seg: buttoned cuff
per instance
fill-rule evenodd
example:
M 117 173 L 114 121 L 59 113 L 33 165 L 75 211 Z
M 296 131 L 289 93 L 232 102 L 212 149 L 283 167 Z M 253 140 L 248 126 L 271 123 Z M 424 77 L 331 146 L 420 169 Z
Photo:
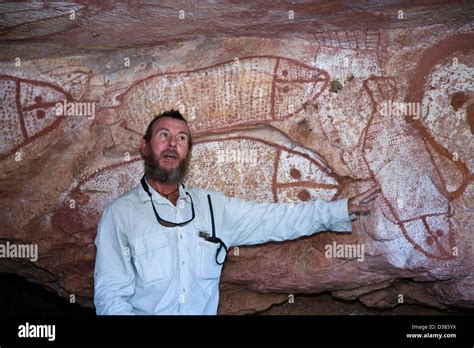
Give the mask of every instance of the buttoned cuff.
M 337 201 L 330 202 L 331 206 L 330 212 L 332 217 L 331 226 L 331 231 L 342 232 L 351 232 L 352 230 L 351 218 L 349 213 L 348 204 L 348 199 L 335 200 Z

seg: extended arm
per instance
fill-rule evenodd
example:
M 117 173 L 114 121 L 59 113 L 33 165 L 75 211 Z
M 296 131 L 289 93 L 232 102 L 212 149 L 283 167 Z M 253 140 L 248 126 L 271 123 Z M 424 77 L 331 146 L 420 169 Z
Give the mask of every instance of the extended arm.
M 349 215 L 354 214 L 369 213 L 369 202 L 373 200 L 380 191 L 380 187 L 375 187 L 350 199 L 343 199 L 332 202 L 319 200 L 311 202 L 295 204 L 255 203 L 218 195 L 220 211 L 218 217 L 218 225 L 221 233 L 229 246 L 259 244 L 271 241 L 282 241 L 296 238 L 327 230 L 342 232 L 351 232 L 352 228 Z

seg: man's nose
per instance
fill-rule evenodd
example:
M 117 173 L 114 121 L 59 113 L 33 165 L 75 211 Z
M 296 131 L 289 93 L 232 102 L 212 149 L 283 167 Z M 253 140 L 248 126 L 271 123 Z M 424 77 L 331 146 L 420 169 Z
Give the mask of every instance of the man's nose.
M 176 148 L 177 144 L 177 142 L 175 138 L 171 137 L 169 137 L 168 142 L 168 147 L 172 148 Z

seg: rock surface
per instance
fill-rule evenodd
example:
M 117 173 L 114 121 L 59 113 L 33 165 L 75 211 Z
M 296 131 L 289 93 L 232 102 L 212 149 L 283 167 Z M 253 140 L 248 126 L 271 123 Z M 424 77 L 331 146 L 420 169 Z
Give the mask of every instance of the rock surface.
M 0 259 L 0 271 L 17 273 L 69 298 L 72 294 L 80 304 L 91 305 L 93 293 L 94 238 L 100 214 L 109 201 L 137 184 L 143 169 L 138 150 L 139 141 L 152 115 L 175 107 L 187 116 L 196 139 L 188 184 L 259 202 L 299 202 L 317 199 L 333 200 L 348 197 L 379 183 L 383 194 L 375 201 L 373 213 L 353 223 L 353 234 L 320 233 L 300 240 L 232 249 L 222 276 L 220 314 L 256 313 L 288 300 L 290 295 L 328 292 L 337 299 L 358 300 L 370 308 L 392 308 L 401 302 L 441 308 L 474 308 L 474 173 L 474 8 L 470 3 L 395 1 L 388 5 L 347 5 L 345 1 L 252 5 L 238 2 L 154 5 L 67 3 L 2 4 L 0 26 L 0 112 L 1 132 L 0 155 L 0 239 L 3 243 L 38 244 L 38 261 L 11 257 Z M 65 115 L 57 115 L 59 102 L 65 110 Z

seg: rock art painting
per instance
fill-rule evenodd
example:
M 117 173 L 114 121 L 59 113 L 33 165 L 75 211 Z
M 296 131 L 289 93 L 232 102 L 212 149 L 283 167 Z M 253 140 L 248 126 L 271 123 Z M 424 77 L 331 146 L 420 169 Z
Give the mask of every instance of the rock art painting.
M 286 135 L 268 127 L 261 127 L 255 130 L 235 132 L 200 138 L 193 149 L 192 164 L 192 169 L 188 178 L 189 184 L 213 190 L 218 190 L 228 195 L 261 202 L 300 202 L 318 199 L 331 200 L 339 194 L 342 188 L 337 176 L 327 164 L 324 159 L 312 151 L 293 144 Z
M 0 159 L 4 159 L 22 147 L 54 129 L 63 121 L 64 117 L 56 117 L 55 108 L 56 103 L 65 101 L 72 101 L 72 96 L 59 86 L 50 83 L 28 79 L 19 78 L 12 76 L 0 75 L 0 89 L 2 92 L 2 98 L 0 106 L 1 110 L 0 118 L 2 126 L 2 141 L 0 145 Z
M 0 89 L 2 96 L 0 100 L 0 116 L 1 128 L 0 159 L 4 159 L 12 155 L 26 145 L 47 134 L 59 126 L 65 117 L 56 115 L 56 104 L 78 100 L 82 97 L 87 89 L 91 74 L 90 70 L 83 67 L 73 66 L 53 68 L 45 73 L 49 80 L 57 81 L 55 83 L 47 81 L 24 78 L 8 75 L 0 75 Z
M 330 76 L 324 71 L 286 58 L 262 56 L 246 58 L 194 71 L 154 75 L 138 82 L 116 97 L 120 126 L 141 135 L 148 122 L 148 118 L 135 115 L 151 115 L 172 107 L 175 100 L 187 101 L 188 117 L 197 137 L 193 155 L 193 168 L 188 179 L 191 185 L 219 190 L 227 194 L 261 202 L 294 202 L 321 199 L 331 200 L 337 198 L 344 188 L 339 178 L 322 157 L 313 151 L 294 144 L 286 134 L 266 126 L 257 130 L 238 131 L 239 126 L 257 126 L 263 123 L 276 121 L 291 117 L 301 110 L 307 102 L 313 101 L 327 86 Z M 404 129 L 394 126 L 393 120 L 384 119 L 377 111 L 378 105 L 398 97 L 395 78 L 371 77 L 363 82 L 363 91 L 371 111 L 360 124 L 359 153 L 354 154 L 359 168 L 363 168 L 365 178 L 381 184 L 383 192 L 380 202 L 383 215 L 415 250 L 430 258 L 439 259 L 452 259 L 452 249 L 456 244 L 453 218 L 454 212 L 445 178 L 441 175 L 442 167 L 449 167 L 450 163 L 437 164 L 432 146 Z M 106 167 L 82 179 L 54 215 L 53 222 L 62 230 L 70 234 L 94 230 L 102 211 L 110 200 L 132 188 L 138 182 L 142 169 L 139 160 L 135 160 Z M 351 49 L 378 49 L 380 37 L 374 34 L 371 38 L 354 35 L 345 41 L 338 40 L 337 45 L 349 45 Z M 78 209 L 71 211 L 71 201 L 77 202 Z M 211 130 L 219 133 L 207 136 L 202 133 Z M 414 158 L 422 166 L 410 166 Z M 252 104 L 259 99 L 262 108 Z M 264 99 L 256 98 L 257 93 L 263 93 Z M 211 104 L 210 100 L 218 101 L 224 104 Z M 327 38 L 321 37 L 322 42 L 327 43 Z M 107 188 L 111 182 L 118 184 Z
M 320 32 L 313 34 L 315 40 L 320 47 L 328 47 L 336 49 L 370 50 L 376 50 L 380 49 L 382 43 L 381 38 L 381 32 L 377 30 L 364 31 L 338 31 Z
M 52 221 L 53 225 L 63 232 L 72 235 L 79 235 L 83 232 L 88 243 L 95 238 L 96 228 L 102 213 L 109 202 L 138 185 L 139 181 L 143 174 L 143 163 L 138 157 L 127 162 L 119 163 L 104 168 L 91 175 L 85 177 L 78 181 L 76 186 L 68 194 L 55 211 L 52 217 Z
M 332 83 L 336 82 L 345 86 L 347 82 L 355 78 L 366 78 L 371 75 L 383 75 L 383 66 L 387 50 L 387 35 L 385 31 L 375 30 L 357 31 L 332 31 L 313 34 L 316 45 L 315 55 L 313 60 L 313 64 L 321 69 L 330 72 Z
M 401 127 L 396 127 L 390 117 L 381 115 L 377 111 L 377 107 L 384 102 L 396 99 L 397 89 L 393 78 L 371 78 L 365 81 L 365 87 L 372 100 L 372 105 L 374 113 L 361 140 L 363 156 L 371 177 L 381 185 L 382 191 L 380 202 L 384 217 L 397 225 L 406 240 L 418 251 L 431 258 L 448 259 L 453 258 L 452 248 L 456 246 L 452 219 L 454 212 L 436 163 L 434 163 L 428 146 L 420 136 L 416 137 Z
M 347 168 L 340 171 L 348 173 L 351 177 L 361 179 L 369 179 L 368 174 L 362 166 L 363 161 L 358 146 L 360 138 L 372 113 L 370 100 L 363 86 L 364 81 L 371 76 L 384 76 L 383 66 L 387 51 L 387 32 L 375 30 L 360 31 L 334 31 L 315 33 L 313 40 L 317 44 L 312 62 L 314 66 L 330 73 L 330 83 L 315 102 L 308 103 L 305 110 L 307 116 L 305 120 L 316 136 L 311 146 L 320 152 L 325 152 L 326 156 L 339 168 L 343 165 Z M 297 140 L 307 143 L 309 136 Z
M 172 108 L 178 109 L 188 116 L 191 127 L 197 136 L 207 131 L 223 130 L 238 126 L 263 124 L 292 117 L 299 113 L 306 103 L 315 100 L 328 84 L 329 76 L 327 72 L 292 59 L 274 56 L 257 56 L 243 58 L 192 71 L 173 72 L 153 75 L 136 82 L 125 91 L 115 97 L 117 112 L 125 129 L 141 135 L 146 128 L 151 116 Z
M 448 188 L 450 197 L 454 199 L 460 196 L 465 190 L 474 169 L 474 140 L 474 49 L 472 44 L 474 37 L 473 33 L 450 36 L 427 50 L 420 58 L 410 83 L 406 101 L 419 103 L 423 111 L 420 119 L 409 119 L 413 126 L 420 130 L 426 140 L 442 158 L 441 160 L 451 162 L 462 175 L 462 180 L 458 186 Z

